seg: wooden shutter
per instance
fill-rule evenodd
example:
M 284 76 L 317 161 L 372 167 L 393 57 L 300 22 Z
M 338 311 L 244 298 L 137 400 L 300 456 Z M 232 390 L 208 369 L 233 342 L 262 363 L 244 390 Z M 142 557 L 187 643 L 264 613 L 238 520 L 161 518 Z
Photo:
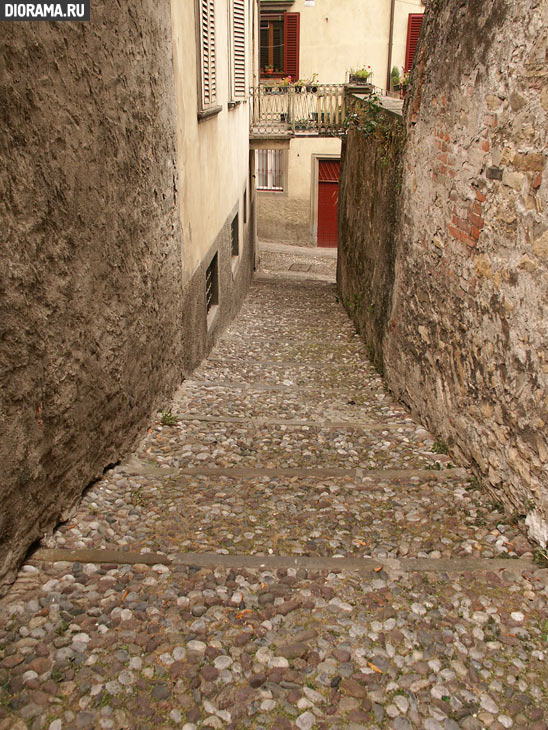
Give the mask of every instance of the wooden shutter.
M 202 106 L 206 107 L 216 103 L 216 78 L 215 23 L 215 4 L 214 0 L 200 0 L 201 16 L 200 20 L 201 40 L 202 70 Z
M 408 19 L 408 24 L 407 41 L 404 71 L 408 71 L 411 68 L 417 47 L 418 42 L 423 19 L 423 14 L 409 14 Z
M 246 97 L 246 33 L 245 0 L 233 0 L 233 93 L 234 97 Z
M 291 76 L 293 80 L 299 80 L 299 47 L 300 25 L 300 13 L 284 13 L 284 74 Z

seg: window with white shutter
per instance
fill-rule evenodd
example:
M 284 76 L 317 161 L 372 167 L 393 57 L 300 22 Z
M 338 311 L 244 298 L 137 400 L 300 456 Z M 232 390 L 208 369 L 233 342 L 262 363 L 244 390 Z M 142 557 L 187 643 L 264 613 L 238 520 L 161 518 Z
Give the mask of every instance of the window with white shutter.
M 246 0 L 232 0 L 231 4 L 232 12 L 232 95 L 233 99 L 241 99 L 246 97 Z
M 199 37 L 200 53 L 199 58 L 200 110 L 206 117 L 210 111 L 217 111 L 216 49 L 215 24 L 215 0 L 197 0 L 197 6 L 199 14 Z

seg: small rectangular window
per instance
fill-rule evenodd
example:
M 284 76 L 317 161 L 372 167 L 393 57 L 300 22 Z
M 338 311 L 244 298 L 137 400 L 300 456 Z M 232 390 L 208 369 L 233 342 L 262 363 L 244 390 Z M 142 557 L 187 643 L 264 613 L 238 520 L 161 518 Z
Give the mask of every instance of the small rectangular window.
M 243 201 L 243 220 L 244 224 L 247 224 L 247 190 L 248 189 L 244 190 Z
M 256 177 L 258 190 L 283 191 L 283 170 L 282 166 L 283 162 L 282 149 L 267 149 L 265 150 L 257 150 L 256 155 Z
M 237 213 L 231 223 L 231 253 L 232 257 L 237 257 L 239 254 L 239 216 Z
M 261 78 L 291 76 L 293 80 L 297 80 L 299 76 L 300 17 L 299 13 L 291 12 L 284 12 L 280 14 L 262 14 L 260 24 L 260 70 Z
M 218 255 L 216 253 L 207 268 L 206 273 L 206 308 L 208 315 L 214 307 L 219 304 L 218 266 Z

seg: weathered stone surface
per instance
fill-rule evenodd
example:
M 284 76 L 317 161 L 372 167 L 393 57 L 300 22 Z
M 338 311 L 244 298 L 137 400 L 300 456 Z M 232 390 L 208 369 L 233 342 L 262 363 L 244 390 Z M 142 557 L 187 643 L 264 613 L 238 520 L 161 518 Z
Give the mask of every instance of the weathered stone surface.
M 0 605 L 0 644 L 9 663 L 0 667 L 0 728 L 37 727 L 45 716 L 47 730 L 86 727 L 280 728 L 365 730 L 375 725 L 395 728 L 516 727 L 543 729 L 546 670 L 545 624 L 548 574 L 528 560 L 496 560 L 495 553 L 513 558 L 523 548 L 516 529 L 461 469 L 437 468 L 410 472 L 368 467 L 419 460 L 424 466 L 437 464 L 433 437 L 386 394 L 330 284 L 262 281 L 255 283 L 235 325 L 219 340 L 215 353 L 184 382 L 170 405 L 187 420 L 169 428 L 156 419 L 132 457 L 104 475 L 86 492 L 75 516 L 47 538 L 54 552 L 28 564 Z M 165 564 L 124 563 L 112 550 L 97 555 L 107 543 L 151 556 L 165 555 Z M 194 464 L 207 451 L 209 463 L 226 464 L 217 474 L 185 473 L 184 464 Z M 276 463 L 276 473 L 242 476 L 232 463 Z M 352 475 L 331 476 L 328 465 L 341 460 L 357 464 Z M 242 420 L 241 412 L 252 410 L 277 422 Z M 287 384 L 282 391 L 254 389 L 266 381 Z M 258 598 L 268 592 L 275 599 L 262 606 Z M 196 605 L 209 607 L 200 617 L 191 612 Z M 282 466 L 290 459 L 299 469 Z M 468 715 L 480 725 L 466 724 Z
M 376 366 L 382 371 L 384 334 L 391 302 L 395 255 L 395 239 L 400 179 L 399 163 L 403 138 L 403 127 L 400 116 L 384 110 L 377 134 L 365 135 L 360 131 L 361 104 L 350 98 L 350 113 L 357 114 L 356 125 L 349 129 L 342 151 L 342 168 L 345 174 L 341 176 L 339 200 L 339 237 L 341 242 L 337 266 L 337 280 L 343 303 L 367 345 L 370 357 Z
M 139 1 L 134 8 L 98 1 L 93 6 L 93 28 L 84 23 L 13 23 L 2 38 L 0 61 L 4 74 L 1 86 L 3 175 L 1 185 L 5 247 L 0 273 L 1 311 L 4 332 L 0 363 L 2 385 L 0 461 L 3 465 L 1 526 L 0 580 L 12 577 L 15 564 L 32 542 L 70 510 L 85 485 L 132 443 L 159 396 L 170 392 L 181 378 L 179 329 L 182 291 L 180 279 L 179 230 L 176 208 L 175 126 L 169 2 Z
M 457 458 L 463 455 L 497 502 L 503 502 L 508 512 L 526 515 L 530 534 L 544 544 L 548 538 L 548 485 L 545 467 L 548 450 L 548 372 L 545 304 L 548 286 L 546 231 L 547 189 L 543 177 L 547 132 L 546 77 L 547 9 L 545 3 L 475 2 L 464 4 L 452 0 L 434 0 L 426 6 L 423 33 L 404 110 L 406 145 L 399 163 L 402 177 L 394 230 L 376 234 L 379 219 L 394 220 L 394 195 L 384 195 L 387 172 L 374 162 L 386 151 L 386 140 L 354 131 L 348 134 L 341 177 L 341 235 L 338 279 L 341 297 L 367 343 L 377 366 L 383 367 L 390 390 L 411 407 Z M 369 294 L 380 286 L 393 297 L 383 309 Z
M 162 408 L 186 372 L 197 365 L 242 301 L 253 265 L 254 200 L 250 200 L 238 264 L 234 267 L 231 245 L 232 211 L 207 244 L 218 253 L 219 285 L 223 293 L 213 325 L 206 325 L 205 278 L 208 259 L 182 263 L 183 244 L 179 211 L 179 189 L 188 171 L 178 168 L 177 129 L 170 1 L 139 0 L 130 4 L 93 1 L 92 23 L 10 23 L 0 41 L 1 177 L 3 252 L 0 273 L 0 320 L 3 324 L 0 357 L 0 461 L 2 468 L 0 527 L 0 594 L 15 575 L 15 568 L 31 544 L 72 512 L 85 487 L 128 450 L 145 427 L 154 408 Z

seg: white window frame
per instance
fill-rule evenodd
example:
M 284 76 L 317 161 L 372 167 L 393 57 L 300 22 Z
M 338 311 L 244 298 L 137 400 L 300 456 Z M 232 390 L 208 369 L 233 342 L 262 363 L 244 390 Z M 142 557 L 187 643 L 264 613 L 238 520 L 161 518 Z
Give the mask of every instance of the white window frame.
M 263 192 L 283 192 L 285 180 L 284 149 L 258 149 L 256 152 L 256 175 L 257 191 Z M 261 157 L 264 163 L 261 167 Z

